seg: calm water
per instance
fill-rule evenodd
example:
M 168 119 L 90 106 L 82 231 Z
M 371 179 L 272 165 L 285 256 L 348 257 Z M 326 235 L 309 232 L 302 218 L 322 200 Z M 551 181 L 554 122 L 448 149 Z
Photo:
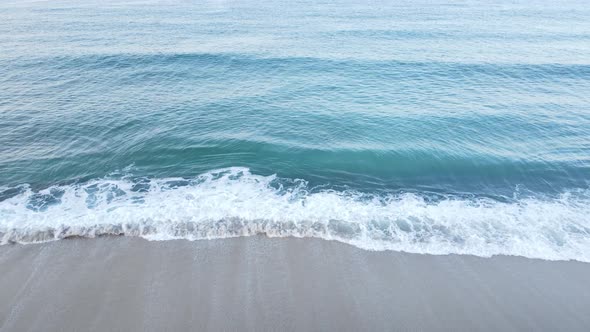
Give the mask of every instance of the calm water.
M 481 255 L 507 254 L 548 259 L 590 259 L 590 6 L 586 1 L 557 3 L 550 1 L 376 1 L 366 4 L 342 1 L 7 1 L 0 2 L 0 243 L 35 242 L 74 236 L 121 234 L 157 239 L 183 238 L 196 239 L 261 234 L 273 236 L 311 236 L 347 242 L 362 248 L 439 254 L 454 253 Z

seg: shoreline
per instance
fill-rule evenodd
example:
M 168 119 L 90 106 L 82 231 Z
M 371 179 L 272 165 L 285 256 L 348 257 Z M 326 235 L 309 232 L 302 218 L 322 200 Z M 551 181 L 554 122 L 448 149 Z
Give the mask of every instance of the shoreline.
M 386 251 L 367 251 L 339 242 L 308 238 L 271 238 L 255 236 L 229 239 L 192 241 L 180 240 L 151 242 L 140 238 L 126 237 L 77 238 L 37 244 L 0 246 L 0 331 L 27 330 L 207 330 L 384 330 L 587 330 L 590 326 L 590 317 L 584 313 L 590 305 L 590 264 L 576 261 L 549 261 L 511 256 L 495 256 L 488 258 L 464 255 L 428 255 Z

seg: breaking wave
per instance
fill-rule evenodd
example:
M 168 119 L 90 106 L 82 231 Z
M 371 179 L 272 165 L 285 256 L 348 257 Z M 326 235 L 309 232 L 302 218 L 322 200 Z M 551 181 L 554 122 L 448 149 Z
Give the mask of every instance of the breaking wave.
M 418 193 L 367 194 L 358 191 L 312 188 L 304 181 L 252 174 L 248 168 L 235 167 L 207 172 L 191 179 L 181 178 L 152 179 L 142 178 L 100 179 L 81 184 L 56 186 L 36 191 L 27 186 L 0 189 L 0 244 L 50 241 L 71 237 L 94 237 L 106 235 L 138 236 L 151 240 L 184 239 L 192 240 L 224 238 L 262 234 L 272 237 L 314 237 L 344 242 L 367 250 L 389 250 L 434 254 L 467 254 L 487 257 L 494 255 L 513 255 L 552 260 L 576 260 L 590 262 L 590 197 L 588 190 L 572 193 L 563 193 L 560 197 L 546 198 L 533 197 L 507 200 L 451 195 L 436 197 Z

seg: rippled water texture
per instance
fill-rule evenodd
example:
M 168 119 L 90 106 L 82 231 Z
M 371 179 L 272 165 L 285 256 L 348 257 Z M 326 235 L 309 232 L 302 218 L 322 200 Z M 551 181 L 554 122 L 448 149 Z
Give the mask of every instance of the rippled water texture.
M 590 260 L 590 7 L 586 2 L 514 1 L 378 1 L 365 4 L 341 1 L 100 1 L 0 2 L 0 243 L 33 242 L 76 236 L 123 234 L 159 239 L 182 238 L 194 239 L 261 234 L 276 236 L 310 236 L 334 239 L 369 249 L 387 249 L 429 253 L 510 254 L 541 258 Z

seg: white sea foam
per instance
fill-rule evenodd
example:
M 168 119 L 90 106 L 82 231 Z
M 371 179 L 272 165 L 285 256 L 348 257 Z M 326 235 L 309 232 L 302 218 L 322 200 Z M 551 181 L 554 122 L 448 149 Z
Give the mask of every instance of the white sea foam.
M 304 181 L 292 181 L 284 187 L 275 176 L 254 175 L 247 168 L 230 168 L 210 172 L 189 180 L 178 178 L 142 180 L 98 180 L 80 185 L 56 186 L 35 193 L 27 188 L 17 195 L 0 202 L 0 242 L 4 244 L 13 242 L 26 243 L 47 241 L 76 236 L 89 237 L 112 234 L 117 235 L 139 236 L 152 240 L 181 239 L 210 239 L 263 234 L 274 237 L 314 237 L 345 242 L 368 250 L 392 250 L 431 254 L 514 255 L 553 260 L 576 260 L 590 262 L 590 200 L 587 194 L 577 195 L 564 194 L 558 199 L 528 198 L 509 203 L 486 199 L 469 199 L 454 197 L 430 201 L 418 194 L 397 194 L 373 196 L 352 191 L 311 191 Z

